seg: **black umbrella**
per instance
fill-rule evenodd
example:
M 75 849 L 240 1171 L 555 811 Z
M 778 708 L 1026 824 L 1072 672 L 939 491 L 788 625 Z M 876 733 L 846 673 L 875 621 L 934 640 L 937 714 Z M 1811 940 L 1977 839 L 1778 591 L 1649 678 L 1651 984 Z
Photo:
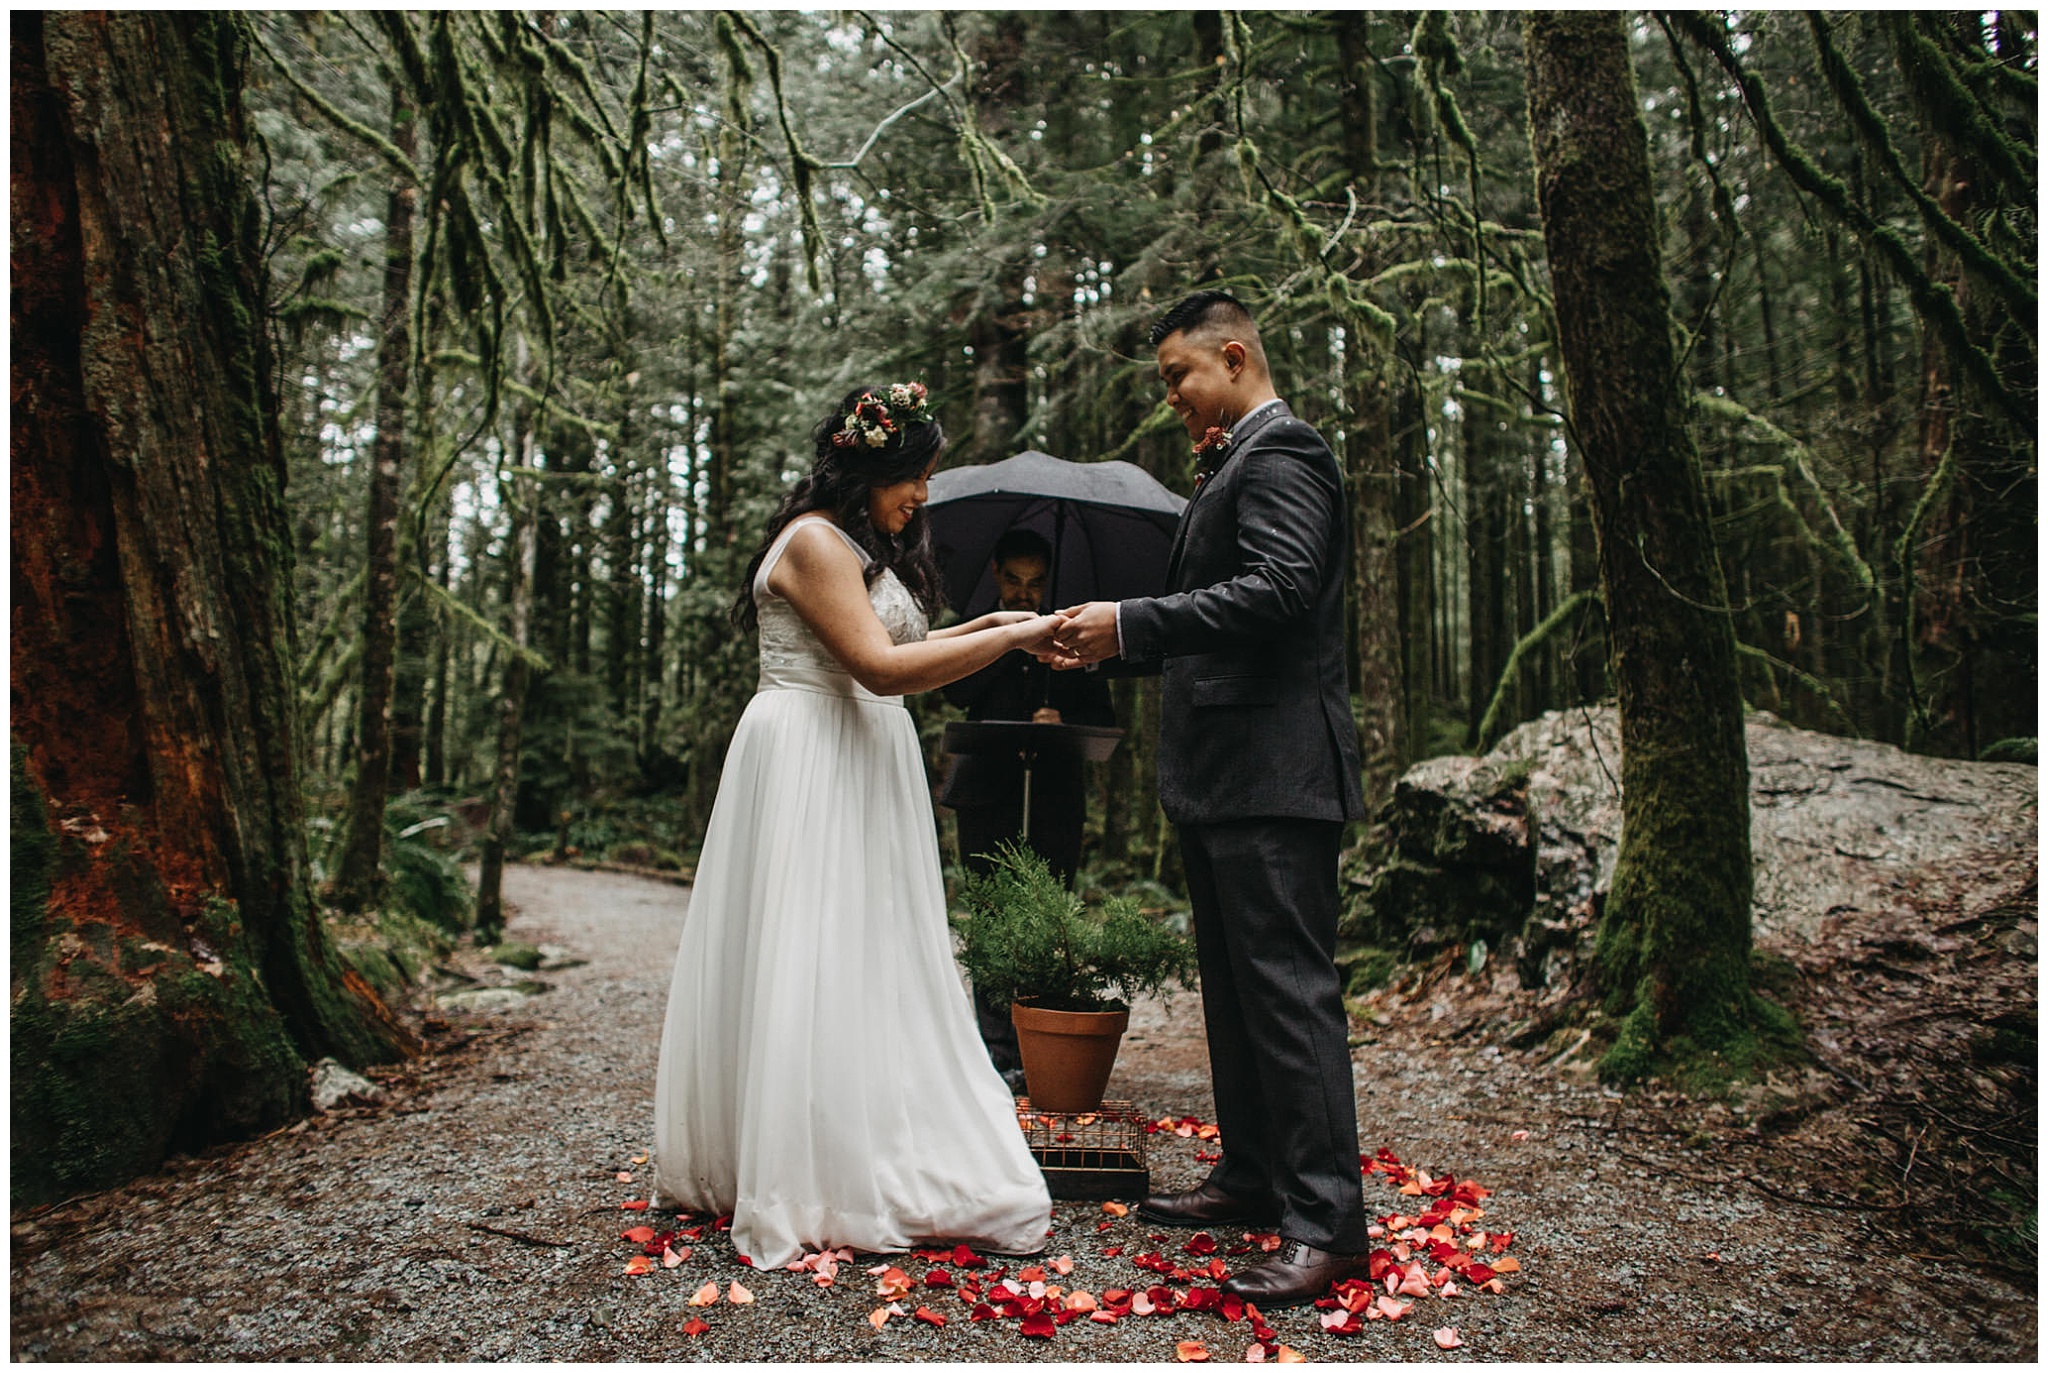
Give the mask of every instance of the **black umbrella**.
M 1185 502 L 1141 469 L 1122 460 L 1079 464 L 1031 450 L 997 463 L 942 471 L 932 476 L 926 509 L 949 603 L 967 619 L 995 607 L 997 596 L 990 562 L 996 542 L 1012 527 L 1038 532 L 1054 550 L 1049 576 L 1049 603 L 1053 609 L 1087 600 L 1117 600 L 1163 594 L 1172 539 Z

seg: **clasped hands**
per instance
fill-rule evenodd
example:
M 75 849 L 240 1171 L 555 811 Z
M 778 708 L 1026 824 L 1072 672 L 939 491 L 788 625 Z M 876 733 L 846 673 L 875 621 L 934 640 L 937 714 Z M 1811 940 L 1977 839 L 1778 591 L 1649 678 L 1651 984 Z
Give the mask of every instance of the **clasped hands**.
M 1043 632 L 1034 635 L 1025 647 L 1041 662 L 1060 670 L 1080 668 L 1116 656 L 1119 650 L 1115 602 L 1097 601 L 1078 605 L 1054 612 L 1042 618 Z

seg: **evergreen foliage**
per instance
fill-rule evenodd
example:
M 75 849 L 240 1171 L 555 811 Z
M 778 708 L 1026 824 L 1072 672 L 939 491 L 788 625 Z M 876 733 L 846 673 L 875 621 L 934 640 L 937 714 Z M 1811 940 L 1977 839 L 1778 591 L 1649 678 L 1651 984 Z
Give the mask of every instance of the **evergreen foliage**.
M 1143 914 L 1131 897 L 1112 897 L 1092 911 L 1065 886 L 1037 853 L 1008 843 L 994 856 L 995 866 L 986 874 L 970 874 L 963 883 L 960 897 L 966 911 L 950 920 L 960 939 L 960 959 L 977 991 L 999 1005 L 1015 1001 L 1051 1010 L 1088 1011 L 1112 1008 L 1112 996 L 1124 1004 L 1194 976 L 1193 942 Z

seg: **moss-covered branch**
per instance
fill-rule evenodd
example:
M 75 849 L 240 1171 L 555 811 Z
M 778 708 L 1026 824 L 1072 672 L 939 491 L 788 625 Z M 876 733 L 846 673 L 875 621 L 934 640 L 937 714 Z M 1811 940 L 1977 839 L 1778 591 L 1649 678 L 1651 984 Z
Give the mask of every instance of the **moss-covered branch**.
M 1892 39 L 1896 63 L 1923 114 L 1947 139 L 1999 176 L 2024 201 L 2034 200 L 2036 150 L 2018 146 L 2000 131 L 1973 92 L 1961 80 L 1945 54 L 1923 34 L 1920 25 L 1930 21 L 1928 15 L 1892 9 L 1882 19 Z
M 1935 281 L 1922 269 L 1912 250 L 1894 229 L 1876 222 L 1854 199 L 1845 184 L 1826 172 L 1790 140 L 1774 116 L 1762 81 L 1746 70 L 1730 46 L 1725 31 L 1697 13 L 1679 13 L 1673 19 L 1693 41 L 1714 57 L 1737 87 L 1771 153 L 1793 181 L 1857 234 L 1907 287 L 1919 312 L 1934 328 L 1952 357 L 1985 395 L 2011 418 L 2031 428 L 2035 420 L 2032 400 L 2016 393 L 2000 374 L 1989 354 L 1972 338 L 1949 285 Z
M 1601 604 L 1600 593 L 1590 588 L 1573 593 L 1543 620 L 1515 643 L 1503 667 L 1476 733 L 1475 745 L 1481 753 L 1490 748 L 1503 730 L 1502 717 L 1505 713 L 1508 695 L 1521 670 L 1524 659 L 1575 622 L 1584 611 Z
M 1978 237 L 1945 213 L 1903 166 L 1883 117 L 1871 106 L 1858 77 L 1834 45 L 1828 20 L 1821 12 L 1809 11 L 1806 15 L 1824 77 L 1861 138 L 1917 207 L 1928 231 L 1997 293 L 2009 314 L 2031 337 L 2038 333 L 2038 295 L 2036 289 L 2003 260 L 1989 250 Z

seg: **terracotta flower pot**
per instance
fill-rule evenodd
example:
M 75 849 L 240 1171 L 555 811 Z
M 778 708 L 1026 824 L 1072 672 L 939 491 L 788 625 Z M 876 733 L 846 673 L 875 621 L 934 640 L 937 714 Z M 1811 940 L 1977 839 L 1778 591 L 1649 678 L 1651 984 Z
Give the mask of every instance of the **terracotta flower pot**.
M 1049 1010 L 1014 1002 L 1012 1015 L 1032 1107 L 1048 1112 L 1081 1113 L 1099 1109 L 1129 1016 L 1128 1008 L 1091 1012 Z

